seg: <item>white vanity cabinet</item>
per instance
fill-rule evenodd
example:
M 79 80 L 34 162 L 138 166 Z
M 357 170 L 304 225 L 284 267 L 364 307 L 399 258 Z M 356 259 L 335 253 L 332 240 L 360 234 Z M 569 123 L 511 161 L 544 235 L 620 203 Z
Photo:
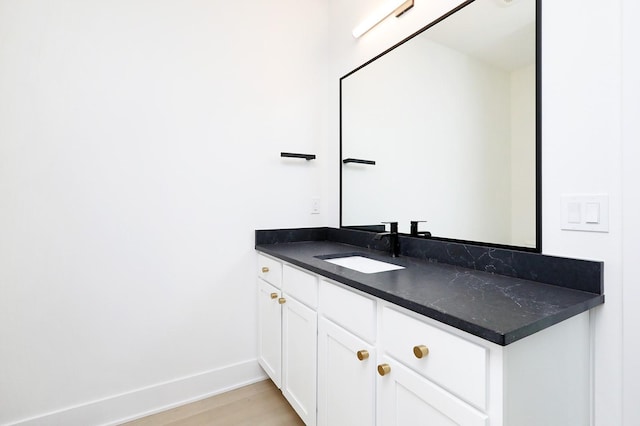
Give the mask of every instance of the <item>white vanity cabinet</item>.
M 489 424 L 487 415 L 474 409 L 425 378 L 419 375 L 395 360 L 387 356 L 381 356 L 380 365 L 388 368 L 388 372 L 378 380 L 378 397 L 379 420 L 378 424 L 387 426 L 404 425 L 456 425 L 485 426 Z
M 459 425 L 488 426 L 488 415 L 480 410 L 486 409 L 488 376 L 487 349 L 399 312 L 388 306 L 381 306 L 380 335 L 381 354 L 378 370 L 378 404 L 380 424 L 389 425 L 427 424 L 432 425 Z
M 385 302 L 379 301 L 379 352 L 377 388 L 378 424 L 386 426 L 423 424 L 436 425 L 503 426 L 585 426 L 589 424 L 590 390 L 590 353 L 589 312 L 582 313 L 506 346 L 498 345 Z
M 258 311 L 259 322 L 259 350 L 258 359 L 260 364 L 273 381 L 282 391 L 284 396 L 306 424 L 312 426 L 316 424 L 317 337 L 317 277 L 313 275 L 265 256 L 258 255 L 259 273 L 258 285 L 259 293 Z M 281 290 L 264 280 L 272 282 L 281 280 Z
M 374 343 L 376 336 L 376 301 L 372 298 L 360 295 L 325 281 L 321 279 L 320 286 L 318 352 L 318 425 L 326 426 L 375 425 L 375 384 L 376 350 Z
M 259 329 L 258 352 L 259 363 L 279 389 L 281 387 L 282 345 L 282 319 L 280 302 L 282 281 L 282 263 L 265 256 L 258 255 L 258 325 Z
M 259 254 L 259 259 L 277 263 L 268 266 L 271 275 L 259 278 L 260 363 L 276 384 L 280 384 L 284 394 L 306 424 L 328 426 L 355 425 L 402 426 L 409 425 L 528 426 L 581 426 L 590 424 L 591 386 L 589 311 L 584 312 L 508 345 L 501 346 L 385 301 Z M 276 363 L 281 360 L 281 373 Z M 283 351 L 278 358 L 278 347 Z
M 258 331 L 259 336 L 258 347 L 258 359 L 260 364 L 278 388 L 281 388 L 282 346 L 282 320 L 281 307 L 278 302 L 280 297 L 280 290 L 272 285 L 260 279 L 258 281 Z
M 316 400 L 317 356 L 317 277 L 287 265 L 283 266 L 282 341 L 282 390 L 283 394 L 307 426 L 316 425 Z

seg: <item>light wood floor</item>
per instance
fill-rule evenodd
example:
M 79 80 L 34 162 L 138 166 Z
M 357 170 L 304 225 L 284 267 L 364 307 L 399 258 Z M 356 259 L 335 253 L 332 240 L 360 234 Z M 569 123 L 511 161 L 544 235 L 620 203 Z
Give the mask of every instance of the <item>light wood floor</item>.
M 281 391 L 269 380 L 265 380 L 258 383 L 176 408 L 131 422 L 126 423 L 127 426 L 200 426 L 217 425 L 247 426 L 251 425 L 274 426 L 305 425 L 304 424 L 282 395 Z

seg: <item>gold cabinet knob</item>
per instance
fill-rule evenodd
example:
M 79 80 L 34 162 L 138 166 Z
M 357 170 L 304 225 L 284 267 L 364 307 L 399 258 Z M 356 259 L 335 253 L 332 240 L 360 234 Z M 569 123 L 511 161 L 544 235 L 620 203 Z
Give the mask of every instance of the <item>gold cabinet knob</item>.
M 269 268 L 267 267 L 262 267 L 261 269 L 262 273 L 267 273 L 269 272 Z
M 270 295 L 271 299 L 276 299 L 278 296 L 278 294 L 276 293 L 271 293 Z
M 416 358 L 420 359 L 427 356 L 429 354 L 429 350 L 427 346 L 423 345 L 417 345 L 419 346 L 414 346 L 413 350 L 414 356 L 415 354 Z
M 377 369 L 380 376 L 385 376 L 385 375 L 390 373 L 391 369 L 389 365 L 387 364 L 382 364 L 378 365 Z
M 282 297 L 278 299 L 278 303 L 281 304 L 282 304 L 286 303 L 286 299 Z
M 369 358 L 369 352 L 366 350 L 360 350 L 358 351 L 357 352 L 357 356 L 358 360 L 362 361 L 365 360 Z

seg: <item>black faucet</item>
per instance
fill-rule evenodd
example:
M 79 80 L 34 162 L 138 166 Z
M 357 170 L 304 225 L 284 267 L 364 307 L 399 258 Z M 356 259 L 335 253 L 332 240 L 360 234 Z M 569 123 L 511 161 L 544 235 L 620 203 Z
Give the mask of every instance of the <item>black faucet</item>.
M 386 236 L 390 237 L 389 238 L 389 247 L 390 253 L 392 257 L 398 257 L 400 253 L 400 245 L 398 235 L 398 222 L 381 222 L 386 224 L 390 224 L 390 231 L 388 232 L 379 233 L 375 235 L 375 239 L 381 239 Z
M 418 223 L 422 223 L 427 221 L 411 221 L 410 234 L 411 236 L 418 237 L 423 237 L 427 238 L 431 237 L 431 233 L 427 231 L 423 232 L 418 232 Z

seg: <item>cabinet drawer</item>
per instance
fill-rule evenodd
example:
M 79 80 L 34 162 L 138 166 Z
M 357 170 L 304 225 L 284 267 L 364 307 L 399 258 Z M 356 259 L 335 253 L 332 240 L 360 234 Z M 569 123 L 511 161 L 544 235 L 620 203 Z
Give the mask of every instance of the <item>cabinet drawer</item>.
M 420 374 L 479 408 L 486 409 L 487 377 L 487 349 L 440 329 L 408 316 L 388 307 L 384 307 L 382 311 L 382 327 L 381 338 L 384 351 Z M 423 355 L 419 350 L 421 346 L 428 348 L 428 353 Z M 414 347 L 418 353 L 414 353 Z
M 282 278 L 282 264 L 278 261 L 262 255 L 258 253 L 258 276 L 264 280 L 270 283 L 278 288 L 281 288 Z
M 313 275 L 287 265 L 283 265 L 283 284 L 282 289 L 284 293 L 295 298 L 299 301 L 315 310 L 318 304 L 318 281 L 315 275 Z
M 376 301 L 323 280 L 320 283 L 319 310 L 322 315 L 365 340 L 372 343 L 375 340 L 376 328 Z

